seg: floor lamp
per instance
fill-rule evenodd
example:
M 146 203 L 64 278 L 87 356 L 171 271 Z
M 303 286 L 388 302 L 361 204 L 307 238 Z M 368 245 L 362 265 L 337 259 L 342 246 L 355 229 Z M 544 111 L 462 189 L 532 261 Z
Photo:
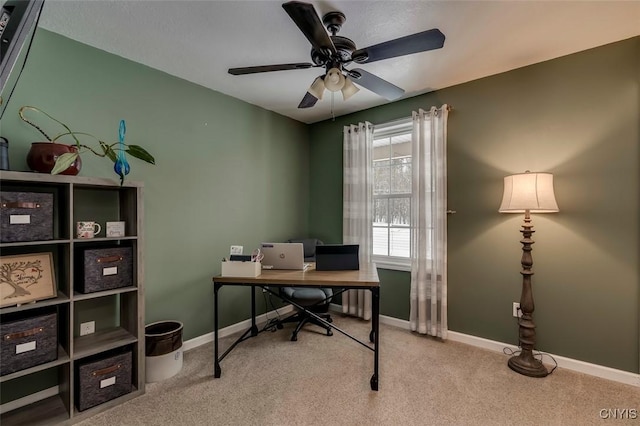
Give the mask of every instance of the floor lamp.
M 504 178 L 504 191 L 499 213 L 524 213 L 524 223 L 520 231 L 523 236 L 521 242 L 523 251 L 521 260 L 523 281 L 520 305 L 522 315 L 519 319 L 519 345 L 521 349 L 520 353 L 511 357 L 508 362 L 508 366 L 514 371 L 530 377 L 544 377 L 548 375 L 548 371 L 541 361 L 535 358 L 532 353 L 536 340 L 535 324 L 533 320 L 534 304 L 531 283 L 533 261 L 531 253 L 534 241 L 530 238 L 534 232 L 531 223 L 530 213 L 550 213 L 559 211 L 555 198 L 553 187 L 553 175 L 549 173 L 533 173 L 528 171 L 524 173 L 511 175 Z

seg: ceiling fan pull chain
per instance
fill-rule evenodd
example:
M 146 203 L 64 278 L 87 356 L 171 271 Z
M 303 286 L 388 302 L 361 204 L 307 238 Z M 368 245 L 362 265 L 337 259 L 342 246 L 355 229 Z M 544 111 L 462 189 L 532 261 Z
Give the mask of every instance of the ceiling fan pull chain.
M 332 121 L 335 121 L 334 106 L 334 98 L 335 92 L 331 92 L 331 111 Z

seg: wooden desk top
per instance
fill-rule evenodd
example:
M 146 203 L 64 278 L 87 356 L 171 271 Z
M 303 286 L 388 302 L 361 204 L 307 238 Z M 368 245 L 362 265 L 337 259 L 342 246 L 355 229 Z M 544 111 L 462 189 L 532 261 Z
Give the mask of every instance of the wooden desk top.
M 217 276 L 212 279 L 217 283 L 229 283 L 283 285 L 308 286 L 316 287 L 320 285 L 324 287 L 344 287 L 346 283 L 350 287 L 361 287 L 366 288 L 379 287 L 379 279 L 375 263 L 361 264 L 360 270 L 354 271 L 316 271 L 313 263 L 305 271 L 295 270 L 262 270 L 262 274 L 257 277 L 229 277 Z

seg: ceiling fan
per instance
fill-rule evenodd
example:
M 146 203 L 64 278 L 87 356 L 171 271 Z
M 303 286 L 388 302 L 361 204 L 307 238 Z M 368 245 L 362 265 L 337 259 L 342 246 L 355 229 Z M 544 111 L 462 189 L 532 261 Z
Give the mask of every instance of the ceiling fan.
M 395 100 L 402 96 L 404 90 L 360 68 L 349 69 L 344 68 L 353 62 L 363 64 L 410 54 L 443 48 L 445 37 L 438 29 L 432 29 L 360 49 L 348 38 L 336 35 L 347 18 L 342 12 L 334 11 L 325 14 L 321 21 L 312 4 L 296 1 L 291 1 L 281 5 L 312 45 L 311 54 L 311 63 L 297 63 L 231 68 L 227 71 L 233 75 L 241 75 L 284 70 L 307 69 L 314 67 L 321 67 L 325 69 L 325 73 L 316 78 L 298 106 L 299 109 L 313 107 L 322 96 L 324 89 L 334 92 L 341 91 L 345 101 L 359 90 L 353 83 L 363 87 L 389 100 Z M 324 30 L 323 24 L 331 34 Z

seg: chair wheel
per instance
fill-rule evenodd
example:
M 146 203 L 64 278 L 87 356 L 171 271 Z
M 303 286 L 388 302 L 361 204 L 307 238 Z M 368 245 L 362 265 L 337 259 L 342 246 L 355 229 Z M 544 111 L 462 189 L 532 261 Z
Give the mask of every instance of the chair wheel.
M 330 316 L 328 319 L 327 317 L 327 322 L 332 323 L 333 321 L 333 320 Z
M 297 341 L 297 336 L 295 335 L 293 335 L 290 340 L 293 341 Z
M 328 329 L 326 335 L 328 336 L 332 336 L 333 334 L 332 330 Z
M 276 326 L 277 329 L 283 329 L 284 326 L 280 323 L 279 322 Z

